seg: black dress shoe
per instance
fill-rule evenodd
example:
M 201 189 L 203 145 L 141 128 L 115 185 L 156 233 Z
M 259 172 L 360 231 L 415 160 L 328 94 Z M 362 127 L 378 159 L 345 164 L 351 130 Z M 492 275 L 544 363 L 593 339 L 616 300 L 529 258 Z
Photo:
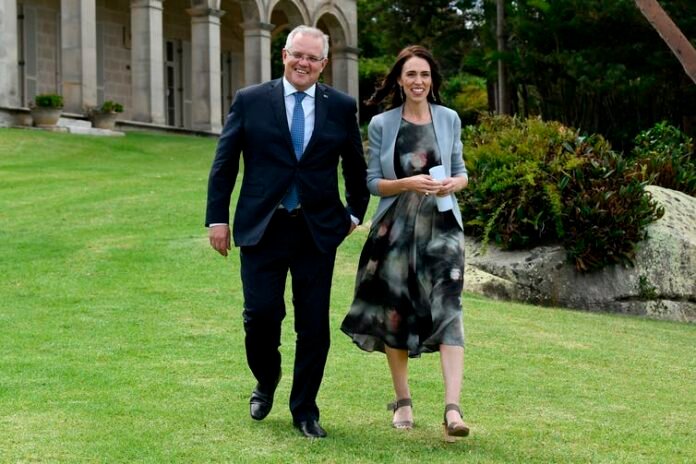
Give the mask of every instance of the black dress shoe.
M 255 420 L 263 420 L 270 412 L 272 408 L 273 402 L 273 396 L 264 394 L 257 389 L 255 389 L 252 393 L 250 400 L 250 416 Z
M 327 436 L 326 432 L 319 424 L 318 419 L 311 419 L 307 420 L 304 420 L 293 423 L 294 427 L 298 429 L 305 437 L 310 438 L 322 438 Z
M 279 375 L 275 383 L 271 389 L 262 389 L 258 383 L 255 389 L 254 389 L 250 398 L 250 416 L 255 420 L 262 420 L 267 417 L 271 410 L 273 405 L 273 399 L 275 390 L 280 380 L 281 376 Z M 270 391 L 270 393 L 266 393 L 266 391 Z

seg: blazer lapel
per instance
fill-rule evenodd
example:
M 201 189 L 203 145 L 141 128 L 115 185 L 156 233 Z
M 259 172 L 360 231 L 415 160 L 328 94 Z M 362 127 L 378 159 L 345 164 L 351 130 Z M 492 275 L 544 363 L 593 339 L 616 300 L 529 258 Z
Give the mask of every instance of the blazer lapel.
M 269 98 L 271 103 L 272 111 L 277 121 L 277 127 L 279 127 L 289 147 L 289 154 L 291 155 L 293 160 L 296 160 L 290 132 L 288 125 L 286 113 L 284 91 L 282 83 L 282 79 L 276 79 L 272 84 L 269 90 Z
M 389 179 L 396 179 L 396 175 L 394 163 L 394 158 L 395 144 L 401 122 L 402 110 L 402 106 L 383 113 L 384 122 L 383 120 L 382 150 L 380 156 L 383 168 L 385 168 L 385 177 Z
M 447 175 L 450 175 L 451 171 L 451 154 L 450 147 L 446 146 L 446 142 L 450 137 L 450 131 L 447 115 L 436 106 L 431 104 L 430 106 L 436 140 L 440 154 L 441 159 L 441 163 L 445 168 Z

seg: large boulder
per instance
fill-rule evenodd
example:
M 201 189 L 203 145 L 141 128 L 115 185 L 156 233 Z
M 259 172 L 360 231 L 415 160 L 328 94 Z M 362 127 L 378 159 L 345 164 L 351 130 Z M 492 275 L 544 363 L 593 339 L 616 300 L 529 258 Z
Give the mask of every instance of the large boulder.
M 665 210 L 664 217 L 648 226 L 648 239 L 639 243 L 634 267 L 611 266 L 590 274 L 580 274 L 567 262 L 565 250 L 559 246 L 541 247 L 525 251 L 503 251 L 491 245 L 484 254 L 479 243 L 468 239 L 466 246 L 466 289 L 494 298 L 596 311 L 618 312 L 674 321 L 696 322 L 696 199 L 681 192 L 650 185 L 647 189 Z

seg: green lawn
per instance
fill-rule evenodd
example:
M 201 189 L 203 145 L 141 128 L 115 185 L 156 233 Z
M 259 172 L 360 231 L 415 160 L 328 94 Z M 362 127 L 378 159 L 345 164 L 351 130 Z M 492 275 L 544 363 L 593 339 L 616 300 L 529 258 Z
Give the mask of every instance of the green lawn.
M 497 302 L 469 294 L 464 295 L 467 342 L 462 406 L 473 436 L 449 446 L 441 441 L 442 385 L 438 355 L 425 356 L 412 362 L 412 383 L 416 428 L 409 432 L 393 431 L 385 404 L 392 399 L 391 384 L 383 355 L 361 353 L 337 328 L 350 302 L 357 259 L 367 231 L 356 231 L 339 249 L 332 304 L 333 344 L 319 401 L 328 438 L 317 442 L 301 438 L 292 427 L 287 406 L 294 348 L 291 310 L 284 323 L 284 374 L 271 415 L 259 424 L 248 417 L 248 396 L 254 384 L 244 356 L 237 253 L 225 260 L 210 250 L 203 225 L 207 176 L 216 141 L 202 138 L 130 134 L 124 138 L 101 138 L 0 128 L 0 462 L 213 462 L 406 463 L 695 462 L 696 454 L 696 326 Z

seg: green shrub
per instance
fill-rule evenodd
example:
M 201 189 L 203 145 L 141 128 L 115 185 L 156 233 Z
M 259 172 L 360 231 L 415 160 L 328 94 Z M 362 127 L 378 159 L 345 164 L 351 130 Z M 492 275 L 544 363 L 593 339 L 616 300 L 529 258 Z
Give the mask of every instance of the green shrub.
M 559 123 L 546 123 L 538 119 L 521 120 L 516 118 L 484 116 L 479 126 L 465 128 L 465 154 L 471 180 L 469 188 L 462 192 L 462 207 L 468 227 L 467 233 L 481 238 L 486 242 L 490 239 L 505 249 L 527 248 L 558 241 L 564 234 L 561 212 L 562 203 L 558 185 L 564 168 L 580 162 L 563 149 L 564 144 L 572 141 L 576 134 Z
M 564 190 L 564 226 L 567 233 L 562 242 L 567 252 L 568 259 L 575 263 L 576 268 L 581 271 L 593 271 L 612 264 L 629 265 L 633 263 L 637 244 L 647 237 L 646 229 L 648 224 L 661 217 L 664 213 L 645 191 L 646 182 L 642 181 L 638 175 L 634 164 L 612 150 L 589 150 L 583 147 L 584 141 L 579 141 L 578 151 L 583 153 L 584 162 L 568 172 L 567 181 Z
M 477 122 L 479 115 L 486 112 L 488 108 L 488 99 L 485 79 L 467 74 L 463 73 L 446 78 L 443 82 L 440 92 L 444 104 L 457 112 L 461 119 L 463 125 L 475 124 Z
M 490 239 L 504 249 L 517 249 L 561 242 L 566 247 L 568 259 L 581 271 L 592 271 L 609 264 L 633 262 L 636 244 L 645 236 L 645 226 L 663 214 L 644 192 L 644 183 L 634 168 L 600 136 L 580 137 L 576 131 L 556 122 L 545 122 L 538 119 L 525 120 L 503 116 L 483 117 L 479 126 L 464 128 L 465 156 L 470 175 L 470 186 L 459 195 L 467 234 L 481 239 L 486 245 Z
M 696 196 L 696 158 L 694 151 L 693 140 L 678 129 L 665 122 L 660 122 L 650 129 L 642 132 L 633 140 L 635 144 L 631 154 L 637 165 L 639 178 L 652 184 L 684 192 L 692 196 Z
M 119 113 L 123 112 L 123 107 L 120 103 L 109 100 L 106 100 L 99 108 L 100 113 Z
M 63 96 L 56 94 L 40 94 L 35 96 L 34 102 L 36 107 L 49 108 L 57 108 L 55 109 L 63 108 Z

